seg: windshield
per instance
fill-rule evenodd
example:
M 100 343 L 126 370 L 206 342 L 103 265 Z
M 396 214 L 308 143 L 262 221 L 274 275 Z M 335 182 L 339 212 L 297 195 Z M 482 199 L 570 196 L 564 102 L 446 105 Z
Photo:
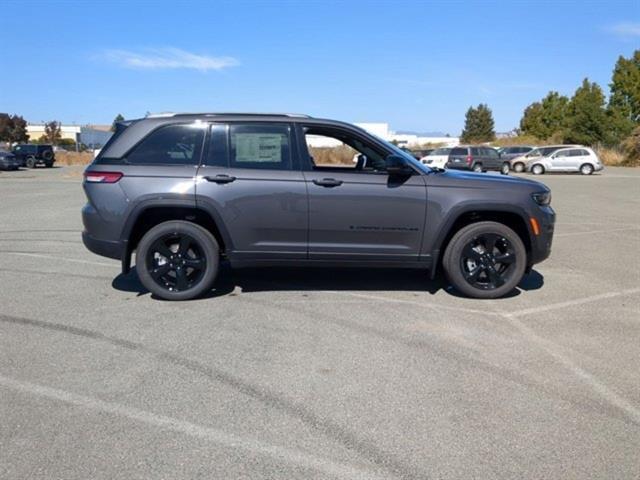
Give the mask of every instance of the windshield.
M 435 150 L 429 155 L 449 155 L 451 148 L 439 148 Z

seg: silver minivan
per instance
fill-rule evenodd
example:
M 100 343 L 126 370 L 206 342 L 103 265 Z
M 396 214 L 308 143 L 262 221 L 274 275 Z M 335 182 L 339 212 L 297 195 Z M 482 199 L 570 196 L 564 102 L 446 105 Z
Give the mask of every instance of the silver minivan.
M 537 175 L 547 172 L 579 172 L 585 175 L 589 175 L 596 171 L 601 171 L 604 167 L 597 155 L 591 148 L 586 147 L 560 148 L 549 155 L 541 157 L 529 163 L 528 170 Z

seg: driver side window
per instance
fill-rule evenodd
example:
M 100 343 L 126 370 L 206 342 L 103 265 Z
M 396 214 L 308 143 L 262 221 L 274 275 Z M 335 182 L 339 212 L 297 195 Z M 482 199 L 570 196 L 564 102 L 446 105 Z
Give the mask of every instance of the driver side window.
M 305 140 L 311 161 L 314 170 L 320 170 L 339 169 L 343 171 L 370 173 L 385 170 L 385 154 L 372 145 L 349 133 L 337 130 L 314 127 L 304 127 Z

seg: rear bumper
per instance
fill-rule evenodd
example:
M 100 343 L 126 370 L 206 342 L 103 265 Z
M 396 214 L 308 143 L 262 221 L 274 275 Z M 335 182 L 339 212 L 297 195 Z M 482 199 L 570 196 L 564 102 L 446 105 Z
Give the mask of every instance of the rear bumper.
M 82 231 L 82 239 L 85 247 L 93 253 L 102 256 L 118 260 L 122 259 L 126 246 L 123 242 L 98 239 L 89 235 L 86 231 Z

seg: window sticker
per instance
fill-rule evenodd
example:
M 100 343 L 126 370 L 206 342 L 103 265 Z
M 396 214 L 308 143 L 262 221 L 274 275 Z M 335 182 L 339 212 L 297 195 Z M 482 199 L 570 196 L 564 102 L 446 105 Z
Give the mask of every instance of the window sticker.
M 236 153 L 235 158 L 236 162 L 265 162 L 278 163 L 282 162 L 282 134 L 254 133 L 234 133 Z

